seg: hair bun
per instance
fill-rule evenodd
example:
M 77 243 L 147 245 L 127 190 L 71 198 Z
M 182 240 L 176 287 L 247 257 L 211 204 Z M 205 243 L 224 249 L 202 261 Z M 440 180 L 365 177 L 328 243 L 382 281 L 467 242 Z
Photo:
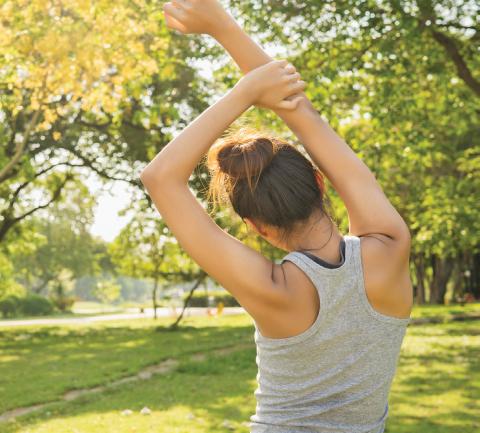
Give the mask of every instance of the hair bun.
M 241 140 L 231 138 L 227 141 L 223 142 L 216 154 L 216 158 L 219 170 L 234 179 L 240 179 L 251 178 L 260 174 L 271 162 L 276 152 L 276 147 L 274 142 L 267 137 L 261 136 L 262 137 L 245 137 Z

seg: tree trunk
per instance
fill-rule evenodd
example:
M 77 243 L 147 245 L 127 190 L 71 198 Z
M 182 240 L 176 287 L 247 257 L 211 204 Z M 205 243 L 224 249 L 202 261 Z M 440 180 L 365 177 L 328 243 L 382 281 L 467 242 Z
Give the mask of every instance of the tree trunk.
M 415 304 L 421 305 L 425 303 L 425 264 L 424 257 L 422 254 L 418 254 L 413 257 L 413 261 L 414 265 L 416 278 L 417 282 L 415 296 Z
M 453 268 L 453 260 L 448 257 L 440 257 L 433 255 L 432 259 L 433 277 L 430 289 L 430 295 L 429 304 L 445 304 L 445 295 L 447 288 L 447 284 L 450 278 Z
M 454 282 L 453 291 L 453 298 L 456 302 L 462 298 L 465 293 L 465 283 L 464 285 L 465 280 L 464 271 L 466 266 L 468 266 L 468 259 L 467 255 L 462 253 L 458 253 L 455 263 L 453 271 L 453 284 Z
M 157 275 L 154 279 L 154 285 L 152 295 L 152 299 L 154 314 L 154 319 L 157 319 L 157 306 L 158 308 L 157 299 L 158 281 L 158 277 Z
M 480 300 L 480 252 L 473 255 L 471 262 L 471 267 L 469 268 L 470 274 L 468 279 L 469 283 L 467 290 L 469 289 L 469 292 L 472 293 L 476 300 Z
M 205 278 L 206 277 L 206 273 L 205 272 L 201 272 L 201 273 L 197 279 L 197 280 L 191 289 L 188 296 L 187 297 L 184 302 L 184 304 L 181 313 L 177 318 L 175 322 L 171 325 L 170 324 L 170 328 L 176 328 L 183 317 L 185 311 L 191 298 L 192 297 L 194 292 Z
M 31 291 L 36 294 L 41 294 L 43 290 L 48 284 L 48 283 L 54 279 L 54 276 L 52 275 L 47 275 L 38 285 L 31 287 Z

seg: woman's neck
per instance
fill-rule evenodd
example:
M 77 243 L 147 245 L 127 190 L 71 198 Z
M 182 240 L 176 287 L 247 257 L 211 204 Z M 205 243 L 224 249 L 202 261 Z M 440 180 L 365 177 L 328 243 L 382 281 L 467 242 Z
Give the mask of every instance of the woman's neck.
M 326 215 L 320 216 L 311 217 L 308 224 L 304 224 L 304 229 L 300 231 L 290 238 L 287 249 L 290 251 L 307 251 L 333 264 L 337 263 L 341 261 L 340 248 L 340 243 L 343 237 L 334 223 Z

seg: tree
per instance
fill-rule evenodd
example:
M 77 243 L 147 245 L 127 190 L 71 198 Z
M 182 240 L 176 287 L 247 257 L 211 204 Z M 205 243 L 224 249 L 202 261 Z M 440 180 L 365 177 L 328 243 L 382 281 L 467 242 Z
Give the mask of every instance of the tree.
M 96 202 L 85 185 L 78 181 L 66 187 L 66 196 L 53 206 L 32 218 L 24 225 L 21 235 L 22 242 L 9 244 L 6 248 L 9 252 L 9 256 L 16 270 L 16 278 L 31 291 L 37 293 L 45 292 L 48 286 L 63 287 L 61 276 L 68 272 L 71 278 L 75 279 L 87 274 L 94 274 L 98 271 L 99 250 L 98 241 L 93 238 L 88 230 L 93 222 L 93 208 Z
M 407 222 L 413 236 L 412 265 L 417 301 L 428 299 L 430 303 L 444 303 L 447 284 L 456 284 L 456 292 L 471 289 L 462 275 L 472 271 L 480 252 L 479 222 L 480 210 L 476 201 L 480 176 L 478 165 L 480 152 L 479 119 L 480 60 L 479 51 L 480 30 L 478 1 L 442 1 L 400 2 L 357 0 L 350 2 L 328 0 L 323 2 L 256 2 L 262 6 L 253 8 L 247 3 L 232 4 L 238 15 L 249 15 L 244 25 L 260 35 L 263 43 L 280 41 L 308 84 L 307 93 L 315 104 L 373 171 L 388 196 Z M 217 76 L 231 83 L 233 71 L 230 64 L 217 71 Z M 265 113 L 265 122 L 273 125 L 271 113 Z M 334 207 L 343 208 L 334 194 Z
M 92 294 L 103 303 L 109 303 L 114 301 L 118 299 L 120 295 L 120 285 L 111 279 L 104 279 L 97 282 L 96 286 Z
M 187 106 L 191 116 L 203 108 L 206 92 L 202 79 L 185 59 L 206 54 L 195 42 L 176 37 L 165 28 L 160 4 L 140 0 L 136 2 L 103 0 L 92 3 L 81 0 L 47 3 L 40 0 L 28 1 L 4 1 L 1 6 L 0 89 L 0 247 L 3 260 L 2 283 L 7 280 L 6 269 L 10 269 L 8 288 L 13 288 L 12 279 L 15 274 L 11 260 L 22 246 L 24 254 L 43 241 L 31 231 L 37 229 L 32 218 L 63 198 L 87 170 L 97 174 L 106 180 L 123 180 L 139 187 L 138 175 L 141 165 L 170 140 L 172 127 L 185 121 L 180 114 Z M 50 264 L 44 263 L 43 270 L 53 267 L 53 258 Z M 20 271 L 25 277 L 25 267 L 21 267 Z M 48 256 L 44 255 L 42 261 L 49 261 Z M 49 247 L 43 244 L 45 255 Z M 43 280 L 50 278 L 45 272 Z
M 169 233 L 169 229 L 158 216 L 155 210 L 151 208 L 147 199 L 135 203 L 135 216 L 110 245 L 109 250 L 114 263 L 121 274 L 139 278 L 146 278 L 152 281 L 152 303 L 154 311 L 154 317 L 157 318 L 157 300 L 158 292 L 162 283 L 191 281 L 200 272 L 195 264 L 181 250 L 175 238 Z
M 107 179 L 123 180 L 139 186 L 137 175 L 142 163 L 169 141 L 170 133 L 168 129 L 180 119 L 180 105 L 186 103 L 192 111 L 202 105 L 205 93 L 194 69 L 181 59 L 198 54 L 194 44 L 167 31 L 161 18 L 161 5 L 141 0 L 135 2 L 103 0 L 94 3 L 77 0 L 61 3 L 46 3 L 40 0 L 28 1 L 7 1 L 2 4 L 0 59 L 1 79 L 0 108 L 0 242 L 6 242 L 7 232 L 38 211 L 46 208 L 59 199 L 65 186 L 74 179 L 80 167 L 85 167 Z M 24 207 L 33 189 L 43 199 Z

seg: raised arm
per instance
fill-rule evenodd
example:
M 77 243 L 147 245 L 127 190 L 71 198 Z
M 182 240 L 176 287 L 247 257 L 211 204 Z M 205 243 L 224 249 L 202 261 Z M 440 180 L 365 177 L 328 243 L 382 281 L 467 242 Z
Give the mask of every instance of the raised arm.
M 407 225 L 386 197 L 372 172 L 345 142 L 321 117 L 303 92 L 303 98 L 296 110 L 274 109 L 301 141 L 311 158 L 327 177 L 345 204 L 348 213 L 350 233 L 357 236 L 375 235 L 381 241 L 375 241 L 381 249 L 387 248 L 389 253 L 396 254 L 403 263 L 408 257 L 410 246 L 410 235 Z M 217 0 L 180 0 L 165 4 L 164 9 L 167 15 L 167 24 L 183 33 L 203 33 L 210 34 L 227 50 L 243 72 L 246 73 L 262 64 L 272 61 L 271 57 L 254 41 L 243 30 L 228 12 L 223 9 Z
M 243 77 L 234 87 L 197 117 L 182 131 L 166 145 L 140 173 L 140 178 L 148 193 L 163 219 L 181 246 L 197 264 L 222 286 L 232 294 L 238 301 L 256 320 L 268 318 L 272 315 L 289 308 L 291 304 L 290 294 L 281 284 L 273 262 L 227 233 L 216 224 L 193 194 L 188 185 L 188 180 L 194 169 L 217 138 L 246 110 L 253 104 L 263 106 L 281 106 L 294 110 L 299 100 L 298 96 L 285 102 L 286 97 L 295 95 L 304 88 L 305 84 L 286 68 L 288 61 L 275 61 L 259 67 Z

